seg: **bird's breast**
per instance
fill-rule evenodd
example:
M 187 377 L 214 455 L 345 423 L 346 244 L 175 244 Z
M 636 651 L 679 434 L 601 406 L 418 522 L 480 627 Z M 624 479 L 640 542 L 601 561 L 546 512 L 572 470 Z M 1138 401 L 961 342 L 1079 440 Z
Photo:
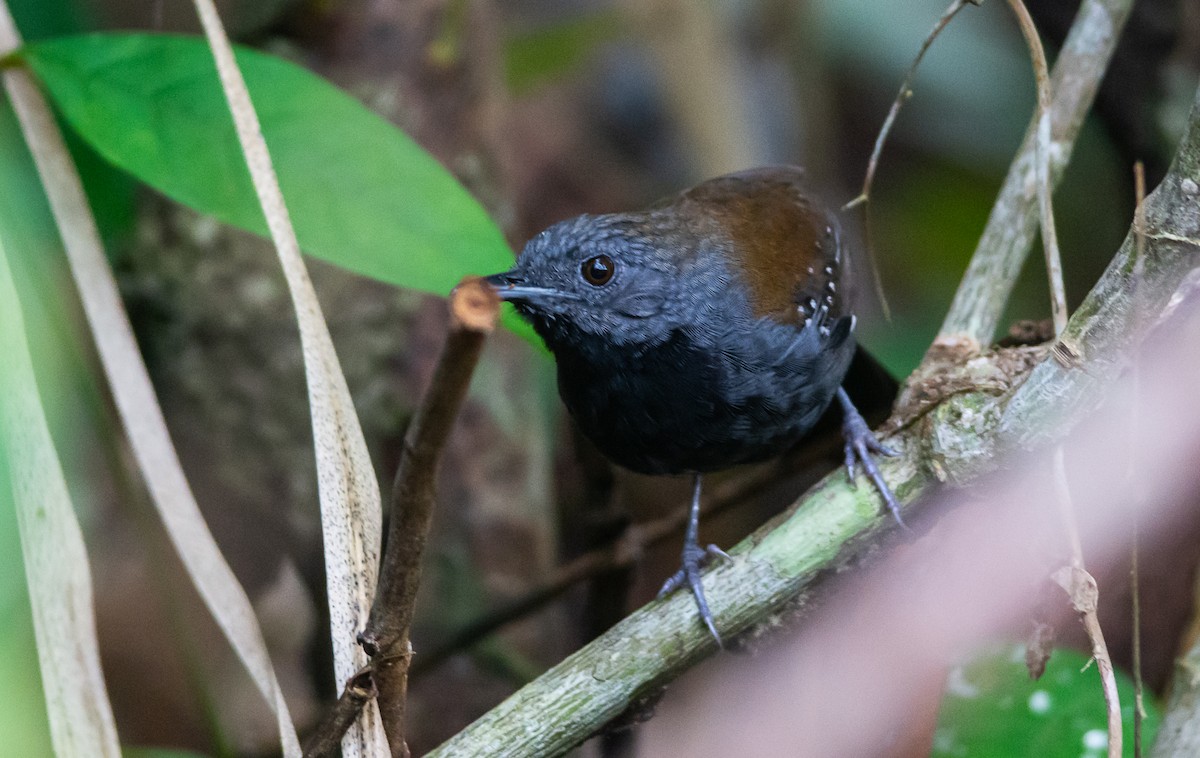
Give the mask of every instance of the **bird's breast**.
M 609 458 L 628 469 L 653 474 L 713 471 L 776 456 L 797 442 L 815 423 L 829 403 L 846 370 L 854 350 L 852 338 L 831 348 L 826 339 L 802 339 L 796 329 L 761 325 L 756 331 L 703 336 L 685 328 L 676 328 L 660 342 L 622 345 L 607 343 L 596 349 L 555 348 L 560 396 L 585 435 Z M 568 345 L 597 344 L 572 339 Z

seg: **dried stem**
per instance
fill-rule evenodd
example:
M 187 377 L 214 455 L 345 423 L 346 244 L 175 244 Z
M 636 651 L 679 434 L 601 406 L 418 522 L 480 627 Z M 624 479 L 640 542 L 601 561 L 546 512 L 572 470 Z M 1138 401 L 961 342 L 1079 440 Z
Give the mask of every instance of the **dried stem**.
M 8 253 L 0 241 L 0 353 L 6 357 L 0 372 L 0 507 L 15 509 L 23 571 L 28 587 L 34 634 L 51 742 L 57 755 L 89 755 L 101 758 L 118 758 L 121 753 L 116 726 L 103 675 L 93 596 L 93 585 L 83 533 L 73 505 L 62 465 L 52 438 L 42 394 L 38 390 L 20 297 L 9 268 Z
M 1008 173 L 970 263 L 939 332 L 938 343 L 955 343 L 964 340 L 976 346 L 990 343 L 1038 227 L 1037 196 L 1027 188 L 1032 187 L 1031 174 L 1035 171 L 1039 124 L 1035 118 Z M 1049 185 L 1058 183 L 1130 11 L 1132 0 L 1084 0 L 1053 69 L 1050 120 Z
M 1107 723 L 1108 741 L 1107 750 L 1108 758 L 1122 758 L 1122 719 L 1114 669 L 1104 638 L 1096 609 L 1093 608 L 1082 614 L 1085 630 L 1092 643 L 1092 654 L 1096 661 L 1102 684 L 1102 688 L 1107 709 Z
M 1141 758 L 1143 751 L 1142 737 L 1144 721 L 1146 717 L 1144 698 L 1144 684 L 1142 668 L 1140 596 L 1139 576 L 1140 528 L 1135 504 L 1135 514 L 1133 519 L 1131 557 L 1129 582 L 1132 604 L 1131 616 L 1132 636 L 1132 673 L 1134 684 L 1134 695 L 1135 703 L 1133 719 L 1134 758 Z
M 1134 716 L 1134 758 L 1142 758 L 1142 730 L 1145 717 L 1144 688 L 1142 669 L 1140 593 L 1139 577 L 1140 527 L 1140 511 L 1143 504 L 1143 496 L 1141 488 L 1137 486 L 1138 451 L 1136 447 L 1129 451 L 1129 479 L 1134 485 L 1131 532 L 1132 542 L 1130 561 L 1131 622 L 1132 632 L 1132 671 L 1135 701 Z M 1145 235 L 1145 174 L 1143 162 L 1139 161 L 1134 165 L 1135 195 L 1136 200 L 1134 226 L 1135 238 L 1135 261 L 1131 288 L 1136 296 L 1144 265 Z M 1131 434 L 1135 438 L 1139 431 L 1140 419 L 1138 409 L 1140 383 L 1138 361 L 1131 366 L 1132 393 L 1131 414 Z
M 982 0 L 953 0 L 950 5 L 936 23 L 921 45 L 903 80 L 900 88 L 877 136 L 870 158 L 860 194 L 843 206 L 842 210 L 850 210 L 869 201 L 875 175 L 884 145 L 893 127 L 901 107 L 913 94 L 911 87 L 916 71 L 933 42 L 956 14 L 968 4 L 978 6 Z
M 1100 674 L 1103 694 L 1107 708 L 1108 758 L 1120 758 L 1122 754 L 1122 720 L 1114 670 L 1098 618 L 1098 589 L 1095 579 L 1086 571 L 1081 542 L 1066 470 L 1063 448 L 1058 445 L 1054 451 L 1054 480 L 1057 502 L 1070 548 L 1070 565 L 1055 573 L 1056 580 L 1068 594 L 1076 611 L 1080 614 L 1086 632 L 1092 645 L 1092 653 Z
M 368 666 L 360 670 L 347 682 L 341 695 L 332 708 L 321 721 L 304 745 L 303 758 L 323 758 L 336 755 L 346 732 L 357 719 L 367 703 L 377 696 L 377 689 L 374 681 L 372 668 Z
M 500 302 L 491 287 L 478 277 L 467 277 L 450 294 L 451 319 L 445 343 L 430 384 L 407 431 L 391 498 L 391 519 L 379 588 L 369 619 L 358 639 L 371 658 L 379 693 L 378 701 L 391 751 L 396 756 L 408 756 L 405 735 L 406 692 L 411 653 L 409 635 L 421 573 L 421 561 L 428 536 L 435 501 L 438 464 L 466 392 L 486 336 L 496 327 Z
M 1061 335 L 1067 324 L 1068 315 L 1060 254 L 1052 205 L 1052 189 L 1050 177 L 1051 134 L 1050 113 L 1052 100 L 1050 76 L 1044 50 L 1031 16 L 1022 0 L 1009 0 L 1009 5 L 1015 15 L 1030 52 L 1037 88 L 1035 173 L 1036 177 L 1043 246 L 1047 269 L 1055 336 Z
M 885 295 L 874 249 L 869 210 L 870 194 L 884 145 L 893 127 L 902 106 L 913 94 L 911 87 L 917 69 L 935 39 L 962 8 L 969 4 L 978 6 L 983 0 L 953 0 L 926 37 L 905 76 L 876 139 L 870 158 L 860 194 L 843 206 L 842 211 L 848 211 L 862 204 L 865 245 L 872 270 L 874 286 L 885 315 L 890 319 L 890 309 Z
M 591 551 L 556 569 L 552 577 L 531 591 L 452 634 L 436 647 L 421 655 L 412 666 L 411 676 L 417 677 L 430 671 L 455 654 L 469 649 L 511 622 L 521 619 L 544 607 L 578 584 L 605 573 L 634 565 L 637 559 L 636 552 L 625 549 L 623 544 Z M 683 527 L 681 521 L 668 534 Z M 676 518 L 674 514 L 663 521 L 669 519 L 674 522 Z M 644 543 L 648 545 L 660 540 L 652 540 Z
M 324 318 L 300 252 L 299 245 L 255 108 L 213 0 L 192 0 L 205 33 L 251 179 L 277 253 L 298 322 L 312 424 L 320 504 L 334 670 L 339 682 L 349 678 L 367 662 L 354 641 L 355 635 L 367 618 L 377 576 L 382 517 L 379 488 L 359 421 Z M 375 709 L 367 707 L 357 725 L 349 731 L 343 747 L 346 758 L 383 753 L 385 740 Z
M 49 105 L 23 66 L 5 65 L 4 84 L 28 144 L 54 216 L 102 368 L 139 471 L 171 541 L 204 603 L 252 678 L 275 717 L 284 756 L 299 756 L 301 748 L 252 606 L 209 531 L 182 468 L 105 253 L 77 171 Z M 6 6 L 0 5 L 0 55 L 8 61 L 22 42 Z

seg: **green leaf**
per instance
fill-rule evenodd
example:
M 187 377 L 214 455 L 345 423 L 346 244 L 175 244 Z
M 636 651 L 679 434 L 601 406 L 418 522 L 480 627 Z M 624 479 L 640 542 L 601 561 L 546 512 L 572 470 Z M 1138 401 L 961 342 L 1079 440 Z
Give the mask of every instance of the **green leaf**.
M 466 274 L 488 274 L 508 269 L 514 259 L 499 229 L 475 200 L 437 161 L 399 130 L 323 79 L 288 61 L 241 48 L 236 53 L 258 114 L 302 248 L 307 253 L 390 284 L 444 295 Z M 31 44 L 21 53 L 69 124 L 104 157 L 174 199 L 229 224 L 266 235 L 265 222 L 252 187 L 207 44 L 200 38 L 143 34 L 89 34 Z
M 1073 650 L 1055 650 L 1041 679 L 1031 681 L 1024 665 L 1024 646 L 992 648 L 967 663 L 953 668 L 948 676 L 931 758 L 1034 756 L 1041 758 L 1103 758 L 1107 750 L 1106 709 L 1095 664 L 1083 670 L 1088 659 Z M 1127 676 L 1117 671 L 1118 689 L 1123 718 L 1123 755 L 1133 756 L 1133 685 Z M 1152 700 L 1146 699 L 1147 717 L 1143 727 L 1143 747 L 1152 746 L 1160 715 Z
M 527 94 L 539 85 L 576 67 L 600 45 L 618 37 L 621 32 L 620 17 L 616 11 L 607 10 L 513 35 L 506 41 L 504 52 L 506 81 L 511 91 L 518 95 Z

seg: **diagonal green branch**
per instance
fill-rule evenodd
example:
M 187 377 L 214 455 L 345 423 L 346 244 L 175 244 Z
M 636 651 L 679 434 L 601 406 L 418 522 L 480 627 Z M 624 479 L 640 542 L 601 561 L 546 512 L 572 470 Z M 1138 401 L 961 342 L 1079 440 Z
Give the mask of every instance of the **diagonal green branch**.
M 676 594 L 641 609 L 501 704 L 430 755 L 558 755 L 581 742 L 643 695 L 648 694 L 716 650 L 715 642 L 697 621 L 690 596 Z M 852 489 L 841 471 L 830 476 L 805 498 L 804 505 L 772 529 L 763 529 L 730 552 L 734 558 L 704 576 L 709 605 L 718 610 L 717 621 L 722 637 L 730 637 L 782 610 L 824 569 L 831 568 L 882 529 L 891 526 L 891 516 L 883 518 L 870 488 Z M 912 445 L 905 441 L 902 456 L 883 468 L 898 497 L 908 502 L 934 482 L 929 472 L 913 466 Z

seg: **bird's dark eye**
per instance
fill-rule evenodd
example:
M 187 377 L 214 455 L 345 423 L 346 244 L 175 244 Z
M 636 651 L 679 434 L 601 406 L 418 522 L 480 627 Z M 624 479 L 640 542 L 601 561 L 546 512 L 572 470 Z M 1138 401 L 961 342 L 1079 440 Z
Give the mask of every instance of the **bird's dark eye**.
M 600 255 L 587 259 L 582 265 L 581 271 L 584 278 L 588 283 L 597 286 L 603 286 L 611 280 L 615 272 L 615 263 L 608 255 Z

